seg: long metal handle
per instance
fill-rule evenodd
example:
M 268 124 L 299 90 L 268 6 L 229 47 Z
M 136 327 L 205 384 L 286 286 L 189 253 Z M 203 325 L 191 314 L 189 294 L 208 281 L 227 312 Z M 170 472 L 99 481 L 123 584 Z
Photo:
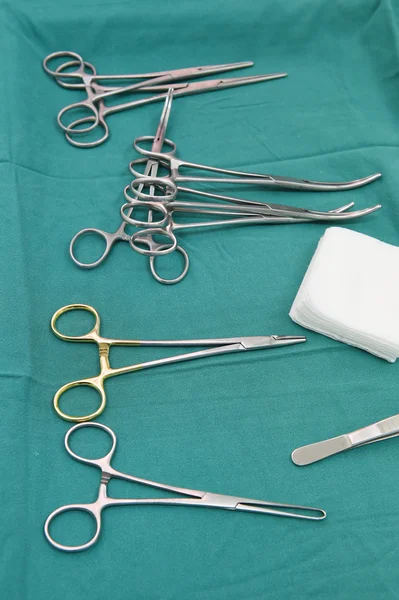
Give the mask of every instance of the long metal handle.
M 399 414 L 343 435 L 315 443 L 296 449 L 292 454 L 292 461 L 299 466 L 307 465 L 318 461 L 338 453 L 354 448 L 399 436 Z
M 309 219 L 292 217 L 278 217 L 262 215 L 263 216 L 249 215 L 251 216 L 225 219 L 217 219 L 209 221 L 188 222 L 178 223 L 174 222 L 173 231 L 211 227 L 220 227 L 242 225 L 260 225 L 287 224 L 310 223 Z M 351 208 L 355 204 L 352 202 L 337 209 L 329 211 L 327 214 L 340 214 Z M 207 212 L 195 211 L 199 214 L 208 214 Z
M 217 338 L 170 340 L 140 340 L 138 345 L 146 347 L 170 347 L 217 346 L 236 344 L 241 344 L 244 340 L 255 342 L 262 339 L 265 344 L 267 338 L 272 344 L 271 336 L 247 336 L 245 337 Z
M 353 447 L 368 444 L 373 442 L 380 441 L 393 437 L 399 436 L 399 415 L 395 415 L 370 425 L 347 434 L 349 439 L 350 439 Z
M 381 177 L 381 173 L 378 172 L 363 178 L 342 182 L 324 182 L 306 179 L 257 173 L 249 173 L 227 169 L 220 168 L 193 162 L 181 161 L 180 166 L 228 175 L 231 175 L 239 179 L 203 177 L 194 177 L 179 175 L 173 179 L 177 182 L 188 182 L 241 183 L 275 187 L 279 188 L 288 189 L 312 191 L 341 191 L 361 187 L 370 183 Z
M 349 449 L 352 447 L 352 443 L 347 435 L 342 435 L 337 437 L 301 447 L 293 451 L 291 456 L 292 460 L 296 465 L 301 466 L 308 465 L 338 453 Z
M 202 358 L 217 355 L 251 350 L 264 349 L 268 349 L 281 346 L 294 345 L 306 342 L 306 337 L 302 336 L 283 336 L 273 335 L 271 336 L 258 336 L 226 339 L 222 340 L 215 339 L 207 340 L 185 340 L 170 342 L 158 342 L 158 345 L 188 345 L 206 345 L 227 343 L 229 345 L 223 345 L 203 350 L 168 357 L 115 369 L 110 369 L 108 373 L 103 377 L 106 378 L 134 371 L 169 364 Z M 153 345 L 157 345 L 155 342 L 146 342 L 143 344 Z
M 110 377 L 127 373 L 134 371 L 170 364 L 191 360 L 227 353 L 238 352 L 246 349 L 242 345 L 237 343 L 238 344 L 227 345 L 200 351 L 187 353 L 137 364 L 119 368 L 117 369 L 112 369 L 108 377 Z
M 347 220 L 367 215 L 379 209 L 382 205 L 376 205 L 367 209 L 350 212 L 346 212 L 328 211 L 329 212 L 294 207 L 265 204 L 263 208 L 259 206 L 242 206 L 231 204 L 227 204 L 192 202 L 171 201 L 167 207 L 170 210 L 181 212 L 196 212 L 214 214 L 228 214 L 233 211 L 246 215 L 284 217 L 299 218 L 311 221 Z

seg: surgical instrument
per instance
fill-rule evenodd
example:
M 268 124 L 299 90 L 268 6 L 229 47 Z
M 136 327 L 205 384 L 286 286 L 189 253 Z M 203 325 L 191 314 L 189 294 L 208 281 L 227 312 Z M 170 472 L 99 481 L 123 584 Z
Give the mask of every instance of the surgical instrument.
M 75 422 L 82 422 L 94 419 L 102 413 L 106 404 L 106 395 L 104 387 L 105 379 L 119 375 L 153 367 L 222 354 L 260 349 L 273 348 L 306 342 L 306 336 L 281 336 L 277 335 L 210 339 L 172 340 L 131 340 L 107 338 L 100 335 L 100 317 L 97 311 L 91 306 L 83 304 L 72 304 L 63 307 L 56 311 L 51 320 L 51 329 L 56 336 L 65 341 L 92 343 L 97 344 L 99 353 L 100 373 L 93 377 L 70 382 L 60 388 L 56 393 L 53 400 L 54 407 L 58 415 L 65 420 Z M 175 347 L 211 346 L 212 348 L 168 357 L 118 368 L 110 367 L 109 354 L 112 346 L 143 346 L 158 347 L 162 346 Z M 90 387 L 98 392 L 101 401 L 98 409 L 92 413 L 81 416 L 69 415 L 62 411 L 59 405 L 60 397 L 69 389 L 82 386 Z M 96 320 L 92 329 L 86 334 L 73 336 L 61 333 L 55 325 L 61 315 L 74 310 L 86 311 L 92 314 Z
M 127 223 L 124 219 L 117 230 L 111 233 L 105 231 L 97 228 L 85 228 L 79 231 L 71 240 L 69 249 L 71 258 L 79 267 L 86 268 L 93 268 L 99 266 L 107 257 L 112 248 L 116 242 L 121 241 L 129 242 L 131 237 L 126 231 Z M 101 256 L 95 261 L 90 263 L 86 263 L 79 261 L 75 254 L 75 247 L 78 240 L 88 235 L 94 235 L 102 238 L 105 242 L 105 247 Z M 156 134 L 153 139 L 153 146 L 154 151 L 160 150 L 163 145 L 165 134 L 170 113 L 173 91 L 171 88 L 167 94 L 160 120 L 158 126 Z M 144 174 L 154 177 L 157 173 L 158 169 L 158 162 L 150 159 L 145 159 L 146 166 Z M 181 252 L 187 264 L 188 270 L 188 258 L 184 250 L 179 247 L 175 247 L 177 251 Z M 134 208 L 133 203 L 125 215 L 129 218 Z M 149 220 L 151 220 L 151 213 L 149 213 Z M 152 246 L 157 245 L 153 241 Z M 131 201 L 135 199 L 130 197 Z
M 164 207 L 163 218 L 159 221 L 145 223 L 147 228 L 141 229 L 132 235 L 129 241 L 131 248 L 142 254 L 149 256 L 161 256 L 173 252 L 177 247 L 177 238 L 174 232 L 180 230 L 194 229 L 208 227 L 218 227 L 247 224 L 251 225 L 295 223 L 318 221 L 337 221 L 354 219 L 371 213 L 379 209 L 380 205 L 367 209 L 350 212 L 345 212 L 342 207 L 334 211 L 326 212 L 308 211 L 304 209 L 292 209 L 292 215 L 289 216 L 289 207 L 281 207 L 281 216 L 277 215 L 278 209 L 270 209 L 269 213 L 264 209 L 253 210 L 253 214 L 242 211 L 240 217 L 207 221 L 189 222 L 180 223 L 175 221 L 173 215 L 175 211 L 185 212 L 184 203 L 177 203 L 177 209 L 172 202 L 170 207 Z M 202 214 L 217 214 L 237 217 L 241 212 L 233 212 L 233 206 L 229 205 L 225 208 L 232 212 L 225 212 L 213 203 L 208 210 L 205 203 L 201 204 L 186 203 L 193 206 L 185 211 Z M 167 239 L 160 247 L 152 247 L 151 244 L 146 244 L 149 248 L 142 248 L 138 243 L 144 243 L 145 237 L 159 235 Z M 124 216 L 123 210 L 130 207 L 128 203 L 121 207 L 121 213 L 127 222 L 132 223 L 134 219 Z M 148 208 L 160 210 L 161 204 L 158 208 L 155 202 L 151 202 Z M 301 210 L 303 211 L 303 216 L 299 217 Z
M 165 138 L 164 143 L 171 147 L 170 152 L 155 152 L 142 147 L 143 142 L 153 142 L 153 136 L 140 136 L 133 141 L 133 148 L 142 156 L 159 161 L 161 165 L 169 170 L 168 178 L 176 183 L 181 182 L 233 183 L 241 183 L 257 185 L 275 188 L 311 191 L 340 191 L 358 188 L 368 184 L 381 177 L 381 173 L 375 173 L 366 177 L 346 182 L 323 182 L 306 179 L 301 179 L 258 173 L 250 173 L 215 167 L 176 158 L 176 144 L 171 140 Z M 207 171 L 230 176 L 228 177 L 206 177 L 191 175 L 182 175 L 180 170 L 183 166 L 192 170 Z M 135 178 L 144 176 L 134 168 L 137 163 L 142 161 L 132 160 L 129 167 Z
M 329 212 L 300 208 L 270 203 L 253 202 L 242 199 L 208 193 L 204 193 L 188 188 L 179 189 L 186 192 L 233 202 L 229 204 L 202 202 L 187 202 L 175 200 L 179 187 L 171 180 L 167 178 L 146 176 L 132 181 L 132 187 L 138 200 L 127 196 L 129 201 L 121 207 L 121 216 L 128 223 L 140 227 L 150 228 L 155 227 L 161 228 L 169 223 L 171 217 L 174 212 L 180 212 L 206 214 L 259 216 L 280 217 L 289 217 L 306 221 L 332 221 L 349 220 L 370 214 L 381 208 L 381 204 L 375 206 L 350 213 L 343 213 Z M 144 208 L 159 212 L 161 216 L 160 220 L 145 221 L 136 219 L 125 213 L 125 209 L 131 213 L 132 207 Z M 147 194 L 143 192 L 143 187 L 151 185 L 152 189 L 164 189 L 164 195 Z
M 323 520 L 326 516 L 326 512 L 322 509 L 298 505 L 277 503 L 202 491 L 173 486 L 126 474 L 113 468 L 111 463 L 116 447 L 117 438 L 112 429 L 102 424 L 96 422 L 80 423 L 71 427 L 65 436 L 65 449 L 71 457 L 80 462 L 100 469 L 101 475 L 97 500 L 91 503 L 65 505 L 53 511 L 46 520 L 44 527 L 45 536 L 49 543 L 56 549 L 69 552 L 75 552 L 88 549 L 98 541 L 102 526 L 102 511 L 109 506 L 115 506 L 164 505 L 215 508 L 227 510 L 233 510 L 316 521 Z M 84 511 L 93 517 L 96 529 L 92 538 L 87 543 L 76 545 L 66 545 L 58 542 L 50 535 L 50 525 L 54 518 L 61 514 L 70 511 Z M 74 452 L 70 446 L 70 437 L 75 431 L 89 427 L 93 427 L 103 430 L 111 437 L 112 443 L 111 450 L 99 459 L 90 459 Z M 113 477 L 118 479 L 178 494 L 174 497 L 136 498 L 115 498 L 108 496 L 108 484 Z
M 380 204 L 370 208 L 352 212 L 346 212 L 347 207 L 342 207 L 329 212 L 298 208 L 276 204 L 250 201 L 238 198 L 205 192 L 189 188 L 179 188 L 172 179 L 163 177 L 147 177 L 139 177 L 132 182 L 130 187 L 135 195 L 134 199 L 128 192 L 129 187 L 124 189 L 125 197 L 130 201 L 121 206 L 121 216 L 128 223 L 137 227 L 146 228 L 135 233 L 130 237 L 130 244 L 137 252 L 150 256 L 159 256 L 173 252 L 177 246 L 177 239 L 174 233 L 175 230 L 199 228 L 214 226 L 229 226 L 239 224 L 265 224 L 291 222 L 289 223 L 312 221 L 335 221 L 348 220 L 361 217 L 380 209 Z M 241 218 L 185 223 L 179 223 L 174 221 L 173 212 L 208 214 L 239 217 Z M 175 200 L 178 190 L 198 195 L 231 202 L 231 204 L 200 202 L 184 202 Z M 144 221 L 131 217 L 132 207 L 151 209 L 151 220 Z M 145 249 L 141 247 L 145 239 L 155 234 L 167 238 L 167 243 L 154 247 L 148 240 Z M 162 218 L 153 221 L 153 211 L 159 212 Z M 150 193 L 144 193 L 143 188 L 150 186 Z M 154 195 L 158 189 L 163 190 L 163 195 Z M 258 179 L 247 180 L 258 183 Z
M 293 462 L 299 466 L 304 466 L 316 462 L 333 455 L 348 450 L 399 436 L 399 414 L 398 414 L 346 434 L 301 447 L 293 451 L 291 457 Z
M 105 99 L 124 93 L 130 93 L 145 87 L 150 88 L 154 85 L 168 84 L 187 78 L 201 77 L 205 75 L 224 72 L 245 67 L 252 66 L 252 62 L 246 62 L 187 68 L 155 73 L 106 76 L 97 75 L 95 68 L 77 53 L 65 51 L 49 54 L 43 61 L 43 69 L 63 87 L 84 88 L 87 94 L 86 99 L 69 105 L 60 110 L 57 117 L 58 124 L 64 132 L 68 142 L 78 147 L 92 147 L 102 144 L 109 136 L 109 129 L 105 119 L 110 114 L 165 99 L 167 92 L 133 101 L 106 106 Z M 189 83 L 181 83 L 175 91 L 175 97 L 240 86 L 285 77 L 286 73 L 271 74 L 227 79 L 220 79 Z M 143 81 L 120 87 L 103 87 L 96 81 L 103 80 L 144 79 Z M 104 133 L 102 137 L 93 141 L 76 141 L 72 136 L 86 134 L 99 127 L 103 129 Z M 65 115 L 77 109 L 85 109 L 89 114 L 68 124 L 63 123 Z M 51 60 L 65 57 L 70 60 L 53 70 L 47 65 Z M 79 65 L 72 72 L 66 69 Z M 87 123 L 91 125 L 84 127 L 80 127 Z
M 167 153 L 144 149 L 142 144 L 154 141 L 153 136 L 143 136 L 135 139 L 133 146 L 141 157 L 130 162 L 129 169 L 136 178 L 123 190 L 127 202 L 121 208 L 121 216 L 128 224 L 143 228 L 132 235 L 129 242 L 134 250 L 150 257 L 150 266 L 153 276 L 161 283 L 172 284 L 182 280 L 188 270 L 188 257 L 182 248 L 177 246 L 176 230 L 249 224 L 274 224 L 306 222 L 311 220 L 328 221 L 348 220 L 364 216 L 380 209 L 380 205 L 354 212 L 346 212 L 354 203 L 328 212 L 311 210 L 249 200 L 183 187 L 175 182 L 232 183 L 314 191 L 336 191 L 356 188 L 371 182 L 380 177 L 379 173 L 357 180 L 337 183 L 321 182 L 223 169 L 176 159 L 176 143 L 165 138 L 163 143 L 171 149 Z M 177 248 L 184 255 L 184 269 L 178 277 L 168 280 L 158 275 L 155 268 L 155 257 L 171 253 Z M 179 223 L 174 220 L 173 212 L 221 215 L 225 217 L 236 217 L 208 221 Z M 139 165 L 145 165 L 150 158 L 168 169 L 168 175 L 161 177 L 148 177 L 148 169 L 143 173 L 137 170 Z M 176 199 L 178 192 L 219 200 L 225 203 L 182 202 Z M 178 170 L 183 167 L 216 173 L 219 177 L 185 176 Z M 132 216 L 133 208 L 143 208 L 150 211 L 151 217 L 145 220 L 137 218 L 136 213 Z M 154 236 L 163 237 L 164 243 L 155 242 Z M 160 219 L 154 220 L 153 215 L 154 211 L 160 213 Z M 222 173 L 229 177 L 220 177 Z M 144 192 L 149 187 L 150 193 Z
M 137 233 L 133 241 L 130 237 L 128 240 L 135 250 L 142 254 L 149 256 L 149 263 L 151 272 L 154 278 L 159 282 L 166 285 L 171 285 L 180 282 L 186 275 L 188 271 L 190 262 L 187 252 L 178 244 L 175 248 L 183 257 L 184 261 L 183 267 L 179 275 L 174 278 L 164 278 L 156 271 L 156 258 L 165 253 L 161 250 L 167 250 L 166 254 L 170 253 L 170 238 L 168 243 L 160 243 L 155 241 L 153 237 L 154 231 L 148 230 Z M 217 221 L 203 222 L 201 226 L 208 227 L 212 227 L 231 225 L 252 225 L 290 224 L 310 222 L 305 219 L 299 219 L 287 217 L 251 216 L 242 216 L 234 219 L 229 219 L 228 223 L 224 220 Z M 334 211 L 330 211 L 332 214 L 345 212 L 355 204 L 352 202 Z M 142 244 L 148 247 L 148 252 L 143 251 Z M 198 228 L 200 224 L 196 223 L 192 226 Z M 188 227 L 187 222 L 184 226 Z M 185 228 L 182 225 L 181 229 Z

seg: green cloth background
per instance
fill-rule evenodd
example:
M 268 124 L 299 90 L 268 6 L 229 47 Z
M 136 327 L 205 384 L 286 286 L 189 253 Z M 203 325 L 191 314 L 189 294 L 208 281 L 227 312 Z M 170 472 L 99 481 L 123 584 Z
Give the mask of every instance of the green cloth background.
M 108 405 L 100 420 L 115 429 L 119 444 L 113 465 L 131 474 L 176 485 L 274 501 L 324 507 L 329 517 L 320 523 L 214 510 L 168 507 L 114 508 L 104 512 L 102 538 L 93 550 L 72 555 L 57 552 L 44 540 L 43 523 L 48 514 L 61 504 L 92 501 L 97 493 L 98 471 L 73 461 L 64 451 L 63 438 L 69 426 L 52 411 L 52 395 L 64 382 L 98 373 L 98 356 L 93 345 L 63 343 L 50 333 L 49 320 L 57 308 L 70 303 L 90 303 L 100 312 L 104 335 L 148 339 L 304 333 L 287 315 L 325 224 L 246 228 L 181 234 L 181 240 L 193 260 L 188 277 L 179 286 L 163 287 L 151 278 L 147 260 L 120 243 L 101 267 L 88 272 L 75 267 L 68 255 L 69 240 L 81 227 L 96 226 L 111 231 L 117 229 L 123 188 L 130 180 L 127 164 L 135 155 L 130 145 L 136 136 L 154 134 L 162 106 L 158 104 L 110 116 L 111 139 L 98 149 L 80 150 L 67 144 L 55 122 L 57 111 L 83 95 L 59 87 L 42 71 L 41 60 L 50 52 L 69 49 L 80 53 L 103 73 L 138 72 L 253 59 L 256 67 L 229 75 L 288 72 L 287 79 L 175 100 L 168 131 L 183 158 L 213 165 L 325 180 L 346 180 L 381 171 L 384 178 L 362 189 L 335 194 L 260 191 L 252 197 L 328 210 L 354 200 L 359 208 L 382 202 L 382 211 L 348 226 L 392 244 L 399 244 L 399 9 L 394 0 L 204 1 L 200 3 L 163 1 L 129 2 L 29 0 L 0 1 L 1 75 L 0 130 L 1 270 L 1 436 L 0 585 L 4 599 L 32 599 L 199 599 L 398 598 L 399 577 L 398 441 L 377 444 L 301 469 L 292 464 L 289 453 L 296 447 L 360 427 L 398 412 L 398 366 L 308 331 L 304 346 L 219 357 L 132 374 L 107 381 Z M 111 364 L 122 365 L 166 354 L 167 350 L 133 349 L 114 350 Z M 61 519 L 54 530 L 71 542 L 86 529 L 86 518 Z M 112 494 L 157 494 L 115 481 L 110 487 Z M 89 450 L 100 441 L 90 432 L 76 440 L 76 448 Z M 178 265 L 164 259 L 163 272 L 171 277 Z M 78 409 L 78 396 L 65 408 Z

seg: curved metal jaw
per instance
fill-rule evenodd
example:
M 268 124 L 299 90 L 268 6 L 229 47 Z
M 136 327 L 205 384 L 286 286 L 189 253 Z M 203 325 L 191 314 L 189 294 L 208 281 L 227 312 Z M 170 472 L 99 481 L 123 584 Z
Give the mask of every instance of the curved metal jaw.
M 269 203 L 261 203 L 254 205 L 250 205 L 241 203 L 233 204 L 224 204 L 172 201 L 164 207 L 166 220 L 166 214 L 175 212 L 201 214 L 212 214 L 229 216 L 235 216 L 239 215 L 248 217 L 252 216 L 257 217 L 262 216 L 271 217 L 297 219 L 303 221 L 335 221 L 355 219 L 372 213 L 381 208 L 379 204 L 368 208 L 355 211 L 347 212 L 354 203 L 329 211 L 321 211 L 287 206 Z M 136 224 L 132 219 L 129 222 Z M 123 212 L 121 217 L 125 218 Z M 156 200 L 156 195 L 152 197 Z M 218 195 L 219 200 L 222 197 Z
M 369 208 L 353 211 L 345 211 L 337 212 L 341 209 L 336 209 L 336 211 L 327 212 L 323 214 L 319 212 L 314 215 L 310 214 L 309 216 L 304 215 L 302 218 L 307 221 L 311 221 L 315 220 L 320 221 L 343 221 L 355 219 L 365 216 L 379 210 L 382 206 L 378 204 L 374 206 Z M 311 214 L 314 211 L 310 211 Z
M 366 177 L 344 182 L 324 182 L 307 179 L 301 179 L 286 177 L 270 176 L 270 185 L 286 189 L 290 189 L 312 191 L 341 191 L 358 188 L 368 184 L 380 178 L 383 174 L 379 173 L 375 173 Z

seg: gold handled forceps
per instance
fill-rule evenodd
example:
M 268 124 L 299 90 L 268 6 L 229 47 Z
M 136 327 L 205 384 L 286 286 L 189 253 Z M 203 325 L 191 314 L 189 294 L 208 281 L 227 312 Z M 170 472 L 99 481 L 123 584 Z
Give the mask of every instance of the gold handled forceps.
M 281 336 L 277 335 L 211 339 L 175 340 L 132 340 L 105 338 L 100 333 L 100 317 L 97 311 L 91 306 L 83 304 L 72 304 L 63 307 L 56 311 L 51 320 L 51 327 L 54 334 L 64 341 L 94 343 L 98 345 L 100 366 L 100 373 L 94 377 L 77 380 L 66 384 L 57 391 L 54 397 L 54 407 L 58 415 L 65 420 L 73 422 L 84 422 L 97 418 L 103 411 L 106 405 L 106 395 L 104 387 L 104 381 L 111 377 L 153 367 L 222 354 L 260 349 L 272 348 L 306 342 L 306 336 Z M 212 346 L 208 349 L 192 352 L 131 365 L 119 368 L 112 368 L 109 359 L 109 354 L 111 346 L 167 346 L 172 347 L 189 346 Z M 98 409 L 93 413 L 82 416 L 75 416 L 69 415 L 62 411 L 59 405 L 60 397 L 69 389 L 86 385 L 96 390 L 100 396 L 101 401 Z M 95 324 L 89 332 L 83 335 L 72 336 L 61 333 L 57 328 L 57 321 L 61 315 L 74 310 L 87 311 L 95 317 Z

